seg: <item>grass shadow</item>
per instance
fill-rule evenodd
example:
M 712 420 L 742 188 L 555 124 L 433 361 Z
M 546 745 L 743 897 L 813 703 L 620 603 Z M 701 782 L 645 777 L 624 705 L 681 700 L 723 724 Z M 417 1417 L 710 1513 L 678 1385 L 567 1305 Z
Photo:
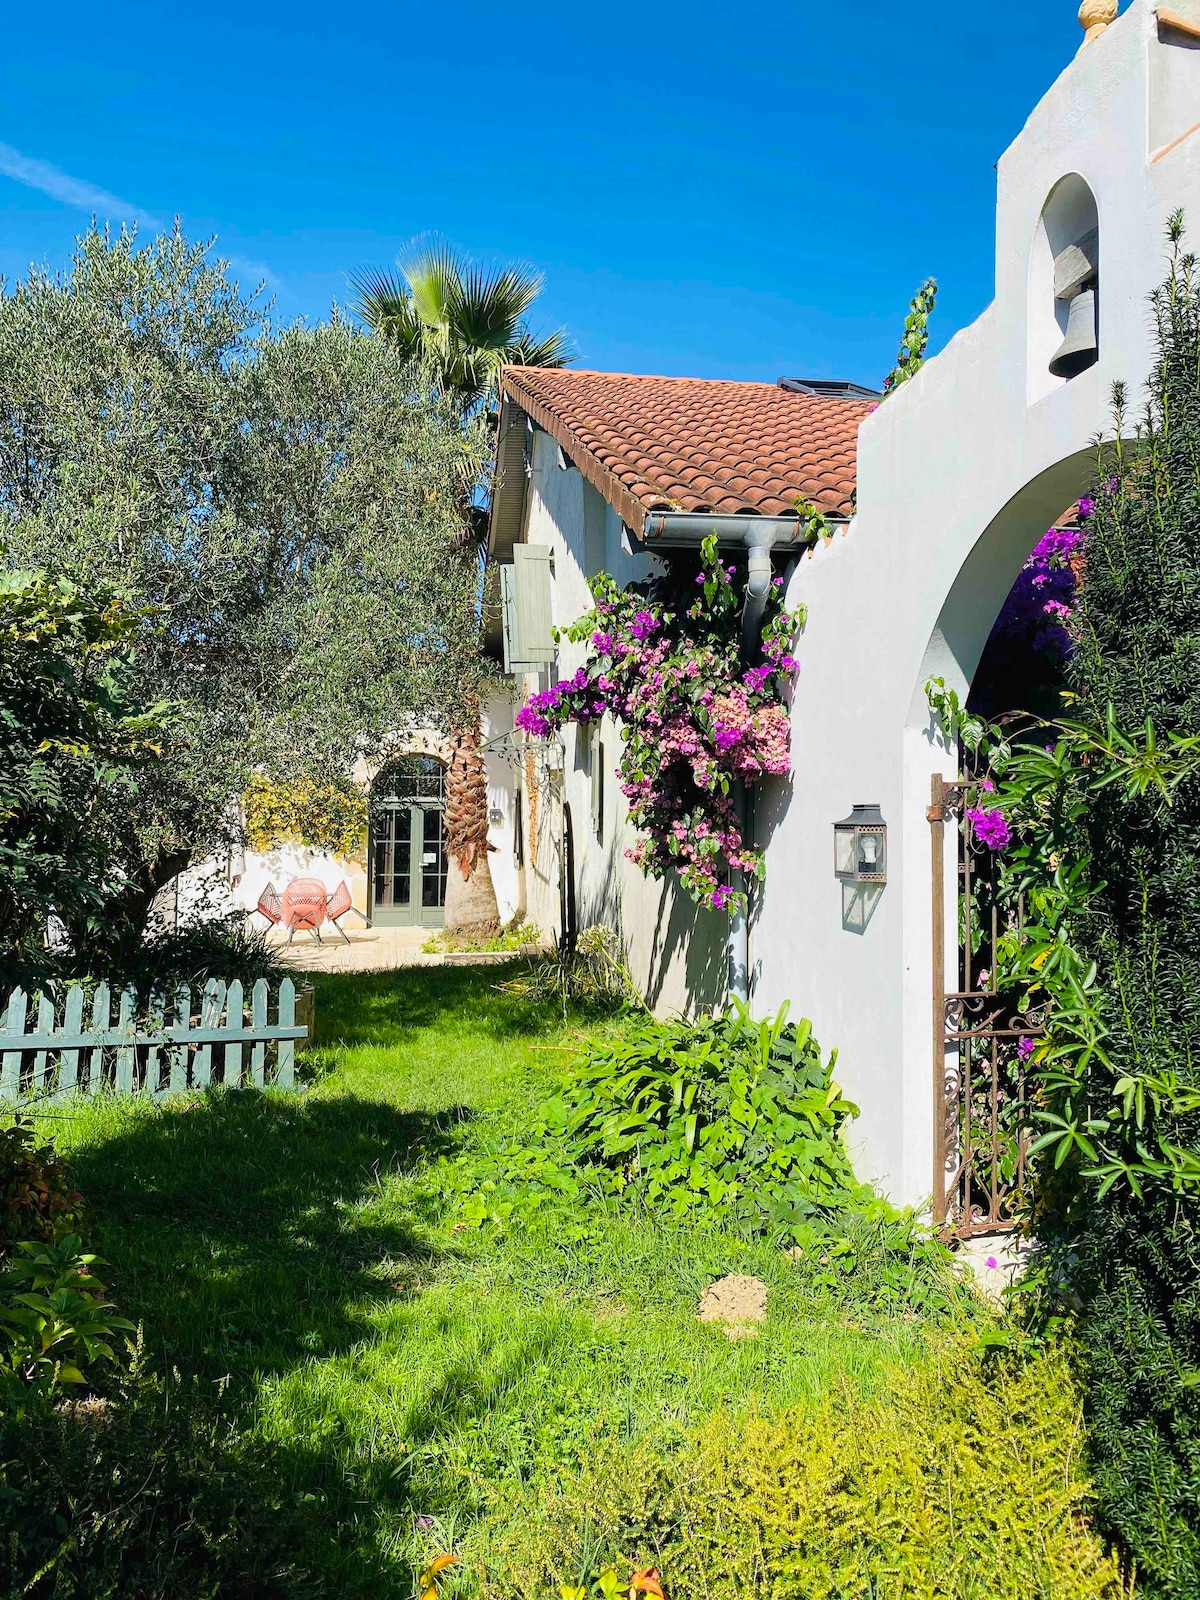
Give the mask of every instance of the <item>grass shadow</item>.
M 316 1006 L 316 1044 L 393 1046 L 424 1030 L 445 1028 L 449 1023 L 474 1036 L 502 1040 L 528 1038 L 562 1026 L 562 1013 L 553 1001 L 538 1003 L 503 992 L 504 981 L 528 969 L 527 961 L 519 959 L 501 966 L 478 967 L 406 968 L 391 972 L 353 975 L 315 974 Z
M 433 1252 L 398 1205 L 388 1203 L 387 1182 L 456 1147 L 455 1132 L 472 1113 L 460 1108 L 409 1112 L 369 1099 L 216 1092 L 139 1115 L 113 1117 L 110 1134 L 98 1128 L 70 1159 L 89 1204 L 89 1232 L 110 1265 L 107 1276 L 124 1313 L 145 1323 L 148 1347 L 166 1364 L 216 1378 L 230 1373 L 236 1380 L 280 1374 L 299 1362 L 344 1351 L 364 1334 L 370 1302 L 388 1298 L 433 1264 Z

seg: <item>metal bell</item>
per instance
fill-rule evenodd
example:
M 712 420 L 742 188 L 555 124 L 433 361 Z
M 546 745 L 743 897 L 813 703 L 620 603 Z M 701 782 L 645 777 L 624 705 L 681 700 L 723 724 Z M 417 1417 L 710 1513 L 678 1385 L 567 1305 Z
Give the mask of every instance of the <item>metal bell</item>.
M 1082 291 L 1070 301 L 1068 323 L 1064 340 L 1050 363 L 1049 370 L 1056 378 L 1072 379 L 1098 361 L 1098 347 L 1096 325 L 1096 295 L 1093 287 Z

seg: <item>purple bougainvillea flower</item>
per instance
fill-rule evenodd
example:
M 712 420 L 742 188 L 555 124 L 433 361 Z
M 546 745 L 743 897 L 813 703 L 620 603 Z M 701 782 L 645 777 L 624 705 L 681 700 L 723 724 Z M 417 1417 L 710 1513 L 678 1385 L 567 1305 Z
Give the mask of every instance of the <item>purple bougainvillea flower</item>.
M 999 1266 L 998 1259 L 994 1256 L 989 1256 L 986 1260 L 986 1266 L 993 1271 L 998 1270 Z
M 1091 517 L 1095 510 L 1095 501 L 1093 497 L 1085 495 L 1078 501 L 1078 513 L 1081 519 L 1085 519 Z
M 435 1520 L 432 1516 L 424 1515 L 416 1515 L 413 1520 L 416 1527 L 422 1529 L 432 1528 L 435 1524 Z
M 989 778 L 985 777 L 982 781 L 980 786 L 982 790 L 987 793 L 995 793 L 995 783 Z
M 1036 1046 L 1034 1039 L 1027 1037 L 1023 1037 L 1019 1040 L 1018 1047 L 1018 1056 L 1021 1061 L 1027 1061 L 1034 1053 Z
M 998 853 L 1007 849 L 1011 842 L 1012 836 L 1011 829 L 1001 810 L 995 809 L 971 808 L 967 813 L 967 818 L 977 839 L 990 850 Z

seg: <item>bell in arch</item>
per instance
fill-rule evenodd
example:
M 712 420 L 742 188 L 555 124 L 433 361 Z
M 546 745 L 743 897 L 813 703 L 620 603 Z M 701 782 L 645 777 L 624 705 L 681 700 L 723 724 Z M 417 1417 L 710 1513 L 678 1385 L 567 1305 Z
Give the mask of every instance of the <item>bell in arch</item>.
M 1056 377 L 1066 379 L 1074 378 L 1098 361 L 1098 347 L 1096 323 L 1096 291 L 1093 287 L 1080 291 L 1069 303 L 1068 324 L 1063 342 L 1051 360 L 1049 370 Z

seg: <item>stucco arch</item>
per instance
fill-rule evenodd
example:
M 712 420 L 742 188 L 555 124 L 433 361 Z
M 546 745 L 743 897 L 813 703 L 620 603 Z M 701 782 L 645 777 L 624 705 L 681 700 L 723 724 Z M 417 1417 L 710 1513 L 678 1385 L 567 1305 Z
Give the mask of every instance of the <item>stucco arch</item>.
M 931 677 L 941 677 L 965 702 L 990 633 L 1017 576 L 1042 535 L 1086 489 L 1094 469 L 1095 451 L 1090 446 L 1047 468 L 1013 495 L 997 512 L 967 552 L 942 603 L 912 690 L 908 718 L 909 729 L 925 730 L 930 722 L 925 686 Z

